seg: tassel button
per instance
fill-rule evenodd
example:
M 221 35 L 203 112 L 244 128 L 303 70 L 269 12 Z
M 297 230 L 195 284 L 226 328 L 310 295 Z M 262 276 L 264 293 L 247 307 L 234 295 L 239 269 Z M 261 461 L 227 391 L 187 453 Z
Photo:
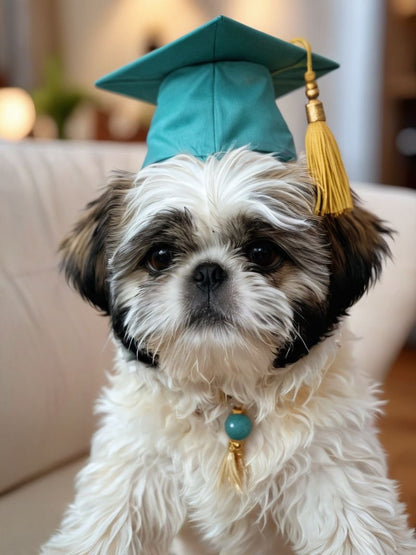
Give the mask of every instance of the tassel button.
M 250 434 L 252 430 L 252 423 L 250 419 L 247 415 L 243 414 L 241 410 L 237 409 L 233 409 L 233 413 L 228 416 L 225 422 L 225 430 L 229 438 L 234 441 L 242 441 L 247 438 Z

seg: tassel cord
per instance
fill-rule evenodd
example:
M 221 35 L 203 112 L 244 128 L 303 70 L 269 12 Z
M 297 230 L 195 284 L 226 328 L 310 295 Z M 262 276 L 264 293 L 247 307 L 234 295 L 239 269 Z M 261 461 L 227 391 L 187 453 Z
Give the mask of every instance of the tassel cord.
M 227 453 L 223 460 L 223 462 L 220 471 L 220 483 L 223 484 L 228 483 L 232 484 L 237 491 L 241 494 L 243 491 L 246 480 L 246 469 L 244 461 L 243 447 L 242 442 L 237 442 L 230 439 Z
M 348 179 L 339 149 L 335 139 L 327 124 L 322 102 L 318 100 L 319 89 L 316 83 L 316 76 L 312 66 L 312 50 L 310 44 L 304 38 L 295 38 L 291 42 L 304 48 L 307 54 L 305 78 L 306 94 L 309 101 L 306 106 L 308 126 L 305 138 L 305 146 L 309 173 L 316 183 L 316 198 L 315 213 L 322 216 L 328 214 L 336 217 L 353 208 L 353 202 Z

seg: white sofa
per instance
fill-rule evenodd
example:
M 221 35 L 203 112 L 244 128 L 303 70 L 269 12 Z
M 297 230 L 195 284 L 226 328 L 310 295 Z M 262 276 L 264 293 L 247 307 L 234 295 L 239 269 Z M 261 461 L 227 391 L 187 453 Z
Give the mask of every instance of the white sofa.
M 73 478 L 88 451 L 89 439 L 94 427 L 93 402 L 112 364 L 107 322 L 70 290 L 57 269 L 57 246 L 61 238 L 71 227 L 84 205 L 95 196 L 108 171 L 115 168 L 138 171 L 145 154 L 145 145 L 77 142 L 27 142 L 17 144 L 0 143 L 1 308 L 0 401 L 0 553 L 6 555 L 34 554 L 58 524 L 62 513 L 73 494 Z M 356 189 L 371 209 L 390 222 L 398 232 L 392 247 L 396 263 L 388 263 L 382 281 L 353 309 L 351 319 L 355 333 L 362 338 L 356 345 L 357 363 L 362 365 L 378 380 L 382 380 L 402 346 L 413 324 L 416 311 L 416 249 L 416 193 L 388 186 L 356 185 Z

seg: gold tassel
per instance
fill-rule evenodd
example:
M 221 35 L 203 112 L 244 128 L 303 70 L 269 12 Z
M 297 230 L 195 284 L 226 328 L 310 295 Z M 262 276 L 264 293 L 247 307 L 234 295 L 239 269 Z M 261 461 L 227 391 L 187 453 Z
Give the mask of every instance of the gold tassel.
M 223 460 L 220 471 L 220 484 L 224 484 L 228 483 L 234 486 L 239 493 L 242 493 L 246 480 L 246 469 L 244 461 L 243 446 L 241 441 L 230 440 L 227 453 Z
M 322 102 L 318 100 L 319 90 L 315 80 L 316 75 L 312 68 L 312 54 L 310 45 L 304 38 L 292 39 L 291 43 L 300 44 L 307 52 L 307 70 L 305 74 L 306 95 L 309 100 L 306 107 L 308 126 L 305 138 L 305 142 L 308 170 L 315 182 L 317 189 L 315 213 L 321 215 L 329 214 L 334 216 L 338 216 L 353 208 L 353 202 L 348 179 L 339 149 L 335 139 L 327 124 Z

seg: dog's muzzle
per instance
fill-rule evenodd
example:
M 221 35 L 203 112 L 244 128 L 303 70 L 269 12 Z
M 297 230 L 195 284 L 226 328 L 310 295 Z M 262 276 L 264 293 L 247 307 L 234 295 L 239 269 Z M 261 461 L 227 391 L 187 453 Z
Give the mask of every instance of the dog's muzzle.
M 204 262 L 195 267 L 190 277 L 190 290 L 188 295 L 189 305 L 189 323 L 192 325 L 210 325 L 223 323 L 227 321 L 230 313 L 229 298 L 228 273 L 222 266 L 215 262 Z

